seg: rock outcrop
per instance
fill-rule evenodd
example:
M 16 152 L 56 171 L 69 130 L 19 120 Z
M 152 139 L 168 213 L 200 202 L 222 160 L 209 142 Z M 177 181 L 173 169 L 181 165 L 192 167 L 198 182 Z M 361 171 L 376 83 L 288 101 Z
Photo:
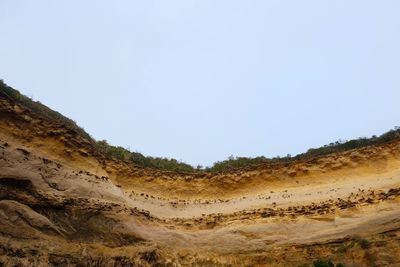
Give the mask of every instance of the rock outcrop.
M 319 259 L 329 260 L 349 266 L 400 266 L 400 142 L 396 141 L 311 159 L 279 164 L 269 164 L 218 173 L 177 173 L 136 167 L 129 163 L 105 157 L 97 152 L 90 140 L 59 122 L 48 119 L 22 105 L 4 97 L 0 97 L 0 266 L 298 266 Z

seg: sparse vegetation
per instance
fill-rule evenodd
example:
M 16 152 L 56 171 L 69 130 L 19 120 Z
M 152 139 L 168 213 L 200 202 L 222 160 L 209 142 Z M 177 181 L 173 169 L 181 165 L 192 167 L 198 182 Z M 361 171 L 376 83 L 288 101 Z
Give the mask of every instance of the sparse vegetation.
M 270 162 L 271 160 L 266 158 L 262 156 L 254 158 L 240 157 L 236 157 L 230 156 L 227 160 L 215 162 L 212 167 L 204 169 L 207 171 L 211 171 L 215 172 L 228 170 L 233 169 L 237 169 L 254 165 L 264 164 L 262 163 Z
M 136 152 L 132 152 L 122 147 L 116 147 L 109 144 L 105 141 L 95 141 L 84 129 L 80 127 L 72 120 L 55 111 L 52 110 L 38 101 L 35 101 L 16 90 L 10 87 L 0 80 L 0 95 L 18 103 L 30 109 L 39 115 L 45 118 L 61 124 L 80 135 L 84 137 L 91 142 L 98 151 L 100 153 L 108 157 L 131 162 L 136 166 L 146 167 L 169 171 L 186 172 L 192 172 L 195 170 L 191 165 L 172 159 L 157 157 L 146 157 L 140 153 Z
M 54 111 L 41 103 L 42 102 L 32 100 L 32 99 L 22 94 L 18 91 L 5 84 L 3 80 L 0 80 L 0 96 L 2 96 L 12 100 L 30 109 L 40 115 L 48 119 L 59 123 L 74 131 L 88 139 L 92 141 L 94 139 L 87 133 L 86 133 L 84 129 L 80 127 L 72 120 L 64 116 L 58 112 Z
M 357 139 L 346 141 L 347 140 L 342 140 L 335 142 L 329 144 L 319 148 L 311 148 L 306 152 L 292 157 L 289 153 L 286 157 L 277 157 L 269 159 L 262 156 L 254 158 L 238 157 L 230 157 L 226 160 L 217 162 L 211 167 L 205 169 L 209 171 L 221 171 L 246 167 L 269 163 L 289 162 L 295 160 L 301 160 L 314 158 L 345 151 L 374 145 L 387 143 L 396 140 L 400 140 L 400 127 L 396 127 L 380 136 L 373 136 L 370 138 L 362 137 Z
M 116 147 L 109 144 L 105 141 L 96 141 L 82 128 L 77 125 L 74 121 L 51 109 L 46 106 L 23 95 L 0 80 L 0 95 L 18 103 L 30 109 L 40 115 L 48 119 L 64 125 L 64 126 L 89 140 L 99 152 L 105 156 L 129 162 L 136 166 L 147 167 L 166 171 L 189 172 L 200 172 L 202 171 L 215 172 L 251 167 L 268 163 L 274 163 L 289 162 L 295 160 L 309 159 L 343 151 L 379 144 L 387 143 L 396 140 L 400 140 L 400 127 L 396 127 L 392 130 L 379 136 L 374 136 L 370 138 L 364 137 L 348 141 L 340 141 L 334 142 L 319 148 L 311 148 L 306 152 L 293 157 L 289 154 L 285 157 L 277 157 L 269 159 L 263 156 L 253 158 L 245 157 L 235 157 L 231 156 L 226 160 L 216 162 L 210 167 L 204 168 L 201 166 L 194 167 L 178 160 L 159 157 L 153 157 L 145 156 L 138 152 L 132 152 L 122 147 Z
M 153 157 L 145 156 L 138 152 L 132 152 L 122 147 L 117 147 L 110 145 L 104 140 L 98 141 L 95 145 L 98 151 L 104 155 L 108 157 L 114 158 L 132 163 L 136 166 L 147 167 L 152 168 L 169 171 L 184 172 L 192 172 L 196 170 L 190 165 L 182 162 L 177 161 L 176 159 L 172 159 L 157 157 Z

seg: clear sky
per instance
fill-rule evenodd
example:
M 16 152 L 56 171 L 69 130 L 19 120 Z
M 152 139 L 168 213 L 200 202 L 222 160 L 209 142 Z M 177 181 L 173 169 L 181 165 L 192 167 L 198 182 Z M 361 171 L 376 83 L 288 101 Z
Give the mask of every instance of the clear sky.
M 265 0 L 261 1 L 207 0 L 112 1 L 86 0 L 0 0 L 0 78 L 13 87 L 73 119 L 93 136 L 147 155 L 173 157 L 194 165 L 209 165 L 214 161 L 226 159 L 230 155 L 251 157 L 261 155 L 272 157 L 277 155 L 296 154 L 337 140 L 380 134 L 400 124 L 400 1 L 396 0 L 325 0 Z

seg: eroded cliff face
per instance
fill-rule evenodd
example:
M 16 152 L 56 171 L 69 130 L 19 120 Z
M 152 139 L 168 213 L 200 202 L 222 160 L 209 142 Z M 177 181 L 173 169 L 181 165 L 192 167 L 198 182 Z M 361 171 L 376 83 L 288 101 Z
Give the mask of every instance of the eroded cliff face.
M 297 266 L 318 259 L 327 259 L 350 266 L 400 266 L 400 196 L 400 145 L 398 141 L 308 160 L 282 164 L 266 165 L 228 172 L 180 174 L 133 167 L 129 163 L 105 158 L 96 152 L 90 141 L 62 125 L 44 118 L 28 109 L 9 100 L 0 98 L 0 265 L 49 266 Z

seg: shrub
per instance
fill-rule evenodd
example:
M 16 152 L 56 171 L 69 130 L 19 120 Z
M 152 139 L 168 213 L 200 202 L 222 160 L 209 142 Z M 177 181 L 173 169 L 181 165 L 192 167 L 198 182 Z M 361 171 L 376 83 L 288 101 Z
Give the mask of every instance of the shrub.
M 7 98 L 22 105 L 23 106 L 28 108 L 39 115 L 51 121 L 59 123 L 71 130 L 82 136 L 92 143 L 98 152 L 108 157 L 131 162 L 136 166 L 147 167 L 170 171 L 185 172 L 193 172 L 195 168 L 185 163 L 179 162 L 174 159 L 160 158 L 146 157 L 137 152 L 132 152 L 120 146 L 116 147 L 108 144 L 106 140 L 99 141 L 95 141 L 84 129 L 80 127 L 72 120 L 49 108 L 38 101 L 33 101 L 32 99 L 22 95 L 19 91 L 12 88 L 5 84 L 3 80 L 0 80 L 0 96 Z
M 44 105 L 38 101 L 34 101 L 30 98 L 23 95 L 17 90 L 14 89 L 5 84 L 3 80 L 0 80 L 0 96 L 5 97 L 26 107 L 30 109 L 41 116 L 58 123 L 62 124 L 69 129 L 81 135 L 89 140 L 93 142 L 94 140 L 89 134 L 85 132 L 85 130 L 77 125 L 74 121 L 51 109 Z
M 132 163 L 135 166 L 146 167 L 163 170 L 169 171 L 182 172 L 192 172 L 196 170 L 190 165 L 182 162 L 177 161 L 176 159 L 172 159 L 157 157 L 158 158 L 150 157 L 146 157 L 138 152 L 132 152 L 122 147 L 116 147 L 108 144 L 106 140 L 95 142 L 95 146 L 98 152 L 106 156 L 106 157 L 121 160 Z

